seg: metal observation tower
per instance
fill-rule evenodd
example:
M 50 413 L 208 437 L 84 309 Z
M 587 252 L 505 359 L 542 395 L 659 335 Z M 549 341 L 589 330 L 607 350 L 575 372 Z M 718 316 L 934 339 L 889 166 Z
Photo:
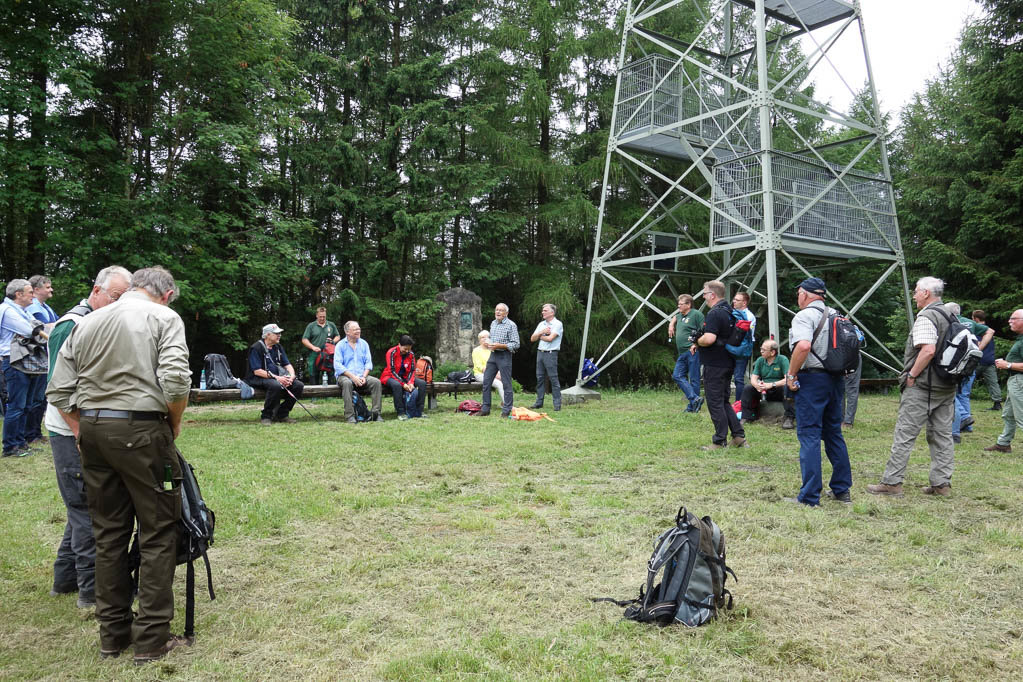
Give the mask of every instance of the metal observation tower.
M 794 315 L 794 291 L 778 292 L 779 279 L 813 276 L 865 263 L 876 265 L 877 277 L 830 295 L 827 303 L 853 317 L 870 341 L 864 356 L 893 372 L 902 362 L 855 316 L 863 305 L 892 275 L 901 274 L 907 316 L 913 319 L 883 129 L 858 1 L 852 0 L 630 0 L 625 19 L 607 150 L 576 389 L 580 388 L 583 359 L 593 355 L 602 371 L 664 326 L 675 309 L 664 311 L 649 302 L 655 292 L 677 296 L 679 282 L 721 279 L 731 288 L 750 291 L 752 308 L 760 311 L 757 338 L 766 338 L 768 332 L 781 341 L 779 314 Z M 861 45 L 870 109 L 854 115 L 833 109 L 800 92 L 810 75 L 843 79 L 828 53 L 844 34 Z M 589 348 L 595 288 L 602 294 L 606 286 L 623 315 L 624 324 L 605 348 Z M 648 197 L 641 216 L 628 224 L 612 224 L 607 208 L 627 176 L 637 181 Z M 629 329 L 645 307 L 657 321 L 650 330 Z M 682 215 L 709 217 L 708 236 L 690 227 Z

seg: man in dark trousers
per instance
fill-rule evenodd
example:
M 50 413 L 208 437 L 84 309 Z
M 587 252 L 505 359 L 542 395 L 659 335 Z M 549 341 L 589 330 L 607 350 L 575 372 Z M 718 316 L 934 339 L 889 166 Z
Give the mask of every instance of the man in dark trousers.
M 262 327 L 262 338 L 250 348 L 248 365 L 249 375 L 246 379 L 246 383 L 255 388 L 263 388 L 266 393 L 263 409 L 261 413 L 261 424 L 268 426 L 275 422 L 293 423 L 297 421 L 289 416 L 297 398 L 301 398 L 305 385 L 296 378 L 295 371 L 280 343 L 281 334 L 284 330 L 273 322 Z
M 733 327 L 731 311 L 727 303 L 725 285 L 714 279 L 703 284 L 703 296 L 710 309 L 706 315 L 705 322 L 693 347 L 699 350 L 701 363 L 704 369 L 704 390 L 708 411 L 715 428 L 712 444 L 702 447 L 705 451 L 727 447 L 747 447 L 744 430 L 737 416 L 729 403 L 730 386 L 736 361 L 724 346 Z M 729 429 L 733 438 L 727 440 Z
M 54 577 L 51 596 L 78 592 L 77 607 L 84 608 L 95 606 L 95 542 L 87 501 L 81 462 L 74 434 L 55 406 L 47 405 L 44 421 L 48 431 L 59 491 L 65 505 L 67 520 L 53 569 Z M 57 320 L 48 340 L 48 344 L 51 376 L 59 352 L 64 342 L 84 316 L 116 301 L 130 287 L 131 273 L 119 266 L 110 266 L 99 272 L 89 296 Z
M 61 347 L 47 391 L 47 399 L 59 409 L 78 440 L 96 544 L 96 617 L 100 625 L 100 657 L 115 657 L 133 644 L 136 664 L 158 660 L 177 647 L 191 644 L 187 639 L 169 634 L 174 611 L 173 586 L 181 510 L 181 468 L 174 441 L 180 432 L 190 387 L 190 373 L 183 321 L 168 305 L 178 292 L 172 275 L 160 267 L 139 270 L 132 275 L 132 288 L 116 302 L 84 317 Z M 132 609 L 135 587 L 130 573 L 129 547 L 136 520 L 139 527 L 140 557 L 137 616 Z
M 789 371 L 786 377 L 789 390 L 794 393 L 802 486 L 797 496 L 785 500 L 813 507 L 819 505 L 822 486 L 821 442 L 832 467 L 828 497 L 842 503 L 850 503 L 851 470 L 847 447 L 842 432 L 842 404 L 845 385 L 843 376 L 826 372 L 822 364 L 828 353 L 827 319 L 831 311 L 825 304 L 823 298 L 826 293 L 825 282 L 819 278 L 811 277 L 802 281 L 797 290 L 797 302 L 800 309 L 793 319 L 789 334 L 791 354 Z
M 501 417 L 509 417 L 513 404 L 512 367 L 512 354 L 520 348 L 520 339 L 516 324 L 508 318 L 509 308 L 505 303 L 499 303 L 495 308 L 495 318 L 490 325 L 490 336 L 486 346 L 491 351 L 484 374 L 482 408 L 478 416 L 486 416 L 490 414 L 491 404 L 491 389 L 493 381 L 499 373 L 502 378 L 504 390 L 501 407 Z

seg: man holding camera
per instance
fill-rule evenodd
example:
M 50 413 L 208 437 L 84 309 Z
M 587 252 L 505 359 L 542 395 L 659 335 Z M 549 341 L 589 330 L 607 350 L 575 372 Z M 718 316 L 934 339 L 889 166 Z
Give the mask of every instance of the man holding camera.
M 721 281 L 713 280 L 704 283 L 702 295 L 710 308 L 703 326 L 694 336 L 694 342 L 691 351 L 699 350 L 701 363 L 704 367 L 704 390 L 709 413 L 715 429 L 711 445 L 703 446 L 704 451 L 723 448 L 729 445 L 733 447 L 747 447 L 744 430 L 735 412 L 729 403 L 730 385 L 735 365 L 734 357 L 724 348 L 733 327 L 731 312 L 727 302 L 725 286 Z M 729 429 L 732 435 L 731 441 L 727 440 Z

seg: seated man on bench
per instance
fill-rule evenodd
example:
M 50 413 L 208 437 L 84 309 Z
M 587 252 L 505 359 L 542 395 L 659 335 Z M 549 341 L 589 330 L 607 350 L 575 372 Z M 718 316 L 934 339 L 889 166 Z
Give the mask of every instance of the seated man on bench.
M 273 323 L 263 326 L 261 340 L 251 346 L 249 354 L 249 373 L 245 382 L 254 388 L 261 388 L 267 391 L 260 421 L 262 425 L 269 425 L 275 422 L 292 423 L 297 421 L 289 416 L 297 398 L 302 396 L 304 384 L 296 378 L 295 371 L 280 343 L 282 328 Z
M 750 382 L 744 386 L 741 399 L 742 423 L 747 424 L 756 420 L 759 405 L 762 400 L 784 402 L 784 417 L 783 428 L 792 429 L 795 417 L 794 403 L 785 384 L 785 378 L 790 364 L 786 357 L 779 355 L 779 346 L 776 341 L 769 339 L 763 342 L 760 351 L 760 356 L 756 361 L 751 371 Z

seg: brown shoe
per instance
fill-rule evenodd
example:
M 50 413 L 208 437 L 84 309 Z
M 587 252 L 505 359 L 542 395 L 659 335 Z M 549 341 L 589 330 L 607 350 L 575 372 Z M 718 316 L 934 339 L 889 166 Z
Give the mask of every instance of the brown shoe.
M 898 497 L 903 497 L 903 488 L 902 484 L 891 485 L 882 483 L 867 485 L 866 490 L 869 494 Z
M 142 665 L 164 658 L 169 652 L 178 647 L 191 646 L 193 641 L 180 636 L 171 635 L 167 641 L 162 647 L 150 652 L 140 653 L 135 653 L 134 660 L 135 665 Z
M 712 444 L 703 446 L 702 445 L 700 449 L 704 451 L 710 451 L 725 448 L 726 446 L 721 444 L 713 443 Z
M 986 447 L 982 450 L 989 452 L 1012 453 L 1011 446 L 1007 445 L 1004 446 L 996 443 L 996 444 Z
M 927 495 L 946 496 L 950 495 L 951 491 L 951 487 L 949 483 L 947 483 L 940 486 L 926 486 L 921 489 L 922 493 Z
M 740 448 L 749 447 L 748 443 L 744 437 L 733 437 L 729 443 L 730 447 Z

